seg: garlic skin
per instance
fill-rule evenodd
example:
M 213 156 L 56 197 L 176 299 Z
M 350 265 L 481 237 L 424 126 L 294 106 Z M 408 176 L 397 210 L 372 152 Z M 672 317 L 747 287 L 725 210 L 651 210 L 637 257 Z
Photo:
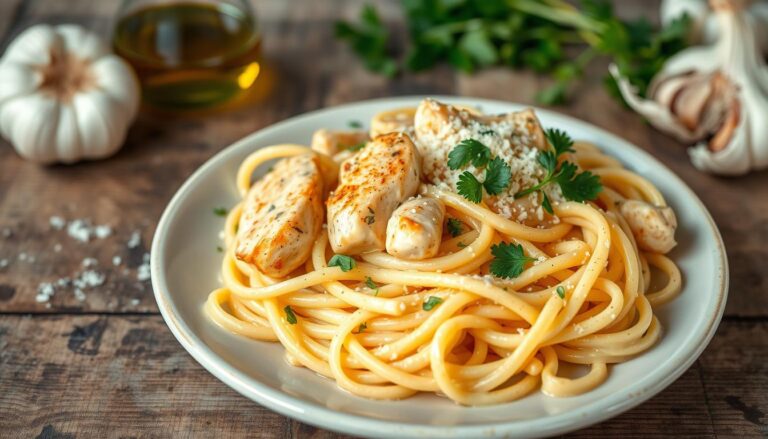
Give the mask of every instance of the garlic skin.
M 129 125 L 135 117 L 139 106 L 139 85 L 131 68 L 120 58 L 110 53 L 97 36 L 76 25 L 62 25 L 58 26 L 38 25 L 25 30 L 8 47 L 0 62 L 0 134 L 11 142 L 21 157 L 40 163 L 73 163 L 80 160 L 104 158 L 115 153 L 122 144 Z
M 662 25 L 666 26 L 684 14 L 688 14 L 692 23 L 692 37 L 696 43 L 710 44 L 716 41 L 720 32 L 720 27 L 714 12 L 710 7 L 707 0 L 663 0 L 660 7 L 660 14 Z M 755 33 L 761 52 L 768 55 L 768 2 L 761 0 L 741 0 L 749 3 L 745 8 L 746 18 Z
M 721 31 L 714 45 L 689 47 L 669 59 L 650 85 L 647 100 L 640 97 L 626 79 L 621 77 L 615 65 L 610 69 L 627 104 L 646 118 L 655 127 L 672 135 L 683 142 L 696 144 L 689 151 L 692 162 L 700 170 L 723 175 L 737 175 L 768 167 L 768 124 L 765 119 L 768 112 L 768 69 L 757 47 L 756 39 L 739 0 L 711 0 Z

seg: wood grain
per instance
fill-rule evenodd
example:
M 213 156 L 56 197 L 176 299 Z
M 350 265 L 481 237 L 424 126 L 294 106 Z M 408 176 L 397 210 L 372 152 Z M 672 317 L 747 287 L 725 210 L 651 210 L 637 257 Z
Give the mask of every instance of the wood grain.
M 336 438 L 341 436 L 284 418 L 241 397 L 198 366 L 175 341 L 159 317 L 148 282 L 138 280 L 138 270 L 149 247 L 157 220 L 172 194 L 193 171 L 219 150 L 246 134 L 288 117 L 322 107 L 363 99 L 410 94 L 458 94 L 533 104 L 533 94 L 549 80 L 527 73 L 494 68 L 470 76 L 457 74 L 445 67 L 418 74 L 407 73 L 390 81 L 369 73 L 333 35 L 333 20 L 358 16 L 359 1 L 253 0 L 264 36 L 267 74 L 259 100 L 249 107 L 207 117 L 169 117 L 143 113 L 134 124 L 123 149 L 112 159 L 94 163 L 43 167 L 21 161 L 7 142 L 0 140 L 0 259 L 10 263 L 0 270 L 0 429 L 2 437 L 166 437 L 187 436 Z M 690 165 L 684 147 L 649 127 L 642 119 L 614 102 L 601 87 L 606 64 L 596 63 L 573 89 L 573 100 L 568 105 L 554 108 L 620 135 L 659 158 L 689 184 L 709 208 L 724 237 L 731 270 L 731 290 L 724 321 L 710 346 L 696 364 L 669 388 L 640 407 L 607 422 L 573 434 L 577 437 L 664 437 L 673 434 L 685 437 L 764 437 L 768 435 L 768 281 L 768 174 L 764 172 L 730 180 L 701 174 Z M 4 0 L 0 2 L 0 51 L 29 24 L 77 22 L 108 38 L 120 0 Z M 70 287 L 58 290 L 49 304 L 34 301 L 39 284 L 80 274 L 85 257 L 98 259 L 96 268 L 107 276 L 104 285 L 86 290 L 86 300 L 78 301 Z M 109 237 L 82 244 L 50 226 L 51 215 L 109 225 L 114 231 Z M 398 0 L 376 0 L 385 21 L 393 26 L 397 50 L 403 51 L 405 32 Z M 622 15 L 655 17 L 659 1 L 647 1 L 622 2 Z M 130 248 L 126 245 L 135 231 L 141 235 L 140 245 Z M 116 255 L 122 260 L 117 267 L 111 263 Z

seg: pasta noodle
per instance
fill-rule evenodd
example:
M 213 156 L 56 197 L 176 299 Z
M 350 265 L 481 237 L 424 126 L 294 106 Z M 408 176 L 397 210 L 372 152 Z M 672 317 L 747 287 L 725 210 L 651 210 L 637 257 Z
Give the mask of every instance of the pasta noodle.
M 423 194 L 442 200 L 451 216 L 468 225 L 459 236 L 444 235 L 438 256 L 418 261 L 400 259 L 381 251 L 358 256 L 355 268 L 348 270 L 327 266 L 331 253 L 327 228 L 322 230 L 303 266 L 284 279 L 272 278 L 236 258 L 234 249 L 242 202 L 229 211 L 225 227 L 225 251 L 221 268 L 222 286 L 210 294 L 204 309 L 213 322 L 234 333 L 257 340 L 278 341 L 285 347 L 288 361 L 335 380 L 340 387 L 359 396 L 377 399 L 400 399 L 421 392 L 437 392 L 463 405 L 492 405 L 518 399 L 537 389 L 553 397 L 577 395 L 599 386 L 609 374 L 609 364 L 627 361 L 651 347 L 661 337 L 661 327 L 653 309 L 676 297 L 681 288 L 681 274 L 674 262 L 665 255 L 641 250 L 617 205 L 628 198 L 666 206 L 663 196 L 653 185 L 589 143 L 576 142 L 571 160 L 601 178 L 604 189 L 597 200 L 588 203 L 562 202 L 552 206 L 559 222 L 543 228 L 526 226 L 492 211 L 485 203 L 473 203 L 444 187 L 423 185 Z M 518 244 L 536 261 L 515 278 L 502 279 L 487 274 L 492 245 L 502 241 Z M 289 144 L 261 148 L 243 162 L 237 174 L 237 185 L 242 197 L 248 192 L 255 169 L 269 160 L 315 152 L 304 146 Z M 330 157 L 318 154 L 325 181 L 337 181 L 338 166 Z M 557 375 L 564 363 L 588 366 L 588 371 L 577 377 Z M 427 310 L 426 302 L 438 297 L 439 305 Z M 286 314 L 286 306 L 296 315 L 293 323 Z M 385 115 L 388 121 L 398 119 L 390 112 Z

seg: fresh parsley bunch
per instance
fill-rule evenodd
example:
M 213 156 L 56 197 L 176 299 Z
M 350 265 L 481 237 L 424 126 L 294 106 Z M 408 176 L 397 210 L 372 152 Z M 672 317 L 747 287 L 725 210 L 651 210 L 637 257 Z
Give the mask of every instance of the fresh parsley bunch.
M 669 57 L 686 46 L 690 20 L 684 17 L 656 32 L 646 19 L 624 21 L 616 17 L 610 5 L 601 0 L 582 0 L 573 5 L 561 0 L 402 0 L 411 42 L 404 60 L 399 63 L 388 49 L 388 32 L 372 6 L 366 6 L 362 11 L 360 24 L 355 25 L 340 21 L 336 26 L 337 37 L 348 42 L 369 69 L 391 77 L 403 66 L 412 71 L 425 70 L 445 61 L 462 72 L 471 72 L 479 68 L 496 65 L 530 69 L 554 76 L 555 84 L 537 94 L 537 101 L 546 104 L 560 103 L 565 100 L 570 84 L 581 76 L 586 66 L 597 56 L 605 56 L 617 64 L 621 73 L 644 93 L 651 79 Z M 616 85 L 608 74 L 606 80 L 610 90 L 616 92 Z

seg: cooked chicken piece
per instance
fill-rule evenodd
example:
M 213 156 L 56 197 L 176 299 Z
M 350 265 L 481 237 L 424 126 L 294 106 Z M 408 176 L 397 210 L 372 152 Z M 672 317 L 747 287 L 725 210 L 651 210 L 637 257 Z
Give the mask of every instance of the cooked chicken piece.
M 317 156 L 307 154 L 284 159 L 276 163 L 273 170 L 264 176 L 252 186 L 245 198 L 242 215 L 239 221 L 235 252 L 237 259 L 254 265 L 262 272 L 273 277 L 284 277 L 304 263 L 309 255 L 313 244 L 321 229 L 324 215 L 322 203 L 323 181 Z
M 320 152 L 329 156 L 333 156 L 352 147 L 355 147 L 369 140 L 368 133 L 364 131 L 337 131 L 321 129 L 314 132 L 311 142 L 311 149 Z
M 372 118 L 370 132 L 371 137 L 375 137 L 384 134 L 392 132 L 403 132 L 412 136 L 413 132 L 414 116 L 416 109 L 412 107 L 406 107 L 378 113 Z
M 418 260 L 434 257 L 438 252 L 440 246 L 445 212 L 445 207 L 442 202 L 434 198 L 421 197 L 409 200 L 405 202 L 396 209 L 389 220 L 387 226 L 387 232 L 386 249 L 389 254 L 403 259 Z
M 438 185 L 443 182 L 455 190 L 460 175 L 466 171 L 470 172 L 481 182 L 484 177 L 484 169 L 469 164 L 460 169 L 454 170 L 448 167 L 449 153 L 462 141 L 470 139 L 476 140 L 489 148 L 492 156 L 502 159 L 511 169 L 511 179 L 506 189 L 496 196 L 489 197 L 485 200 L 494 211 L 506 217 L 531 225 L 542 224 L 546 219 L 536 194 L 519 200 L 514 200 L 514 193 L 537 184 L 544 175 L 544 171 L 536 159 L 537 154 L 548 147 L 545 133 L 532 109 L 498 115 L 483 115 L 474 110 L 443 104 L 431 99 L 424 99 L 418 107 L 415 116 L 416 143 L 423 161 L 422 166 L 423 174 L 427 182 Z M 559 193 L 553 193 L 553 201 L 559 201 Z
M 626 220 L 640 248 L 645 250 L 663 254 L 667 253 L 676 246 L 675 233 L 677 226 L 677 221 L 673 210 L 669 206 L 659 207 L 640 200 L 627 200 L 621 204 L 620 209 L 621 214 Z
M 327 200 L 329 239 L 334 252 L 349 255 L 384 249 L 387 222 L 395 208 L 402 202 L 415 194 L 420 182 L 420 160 L 415 146 L 407 135 L 398 133 L 390 133 L 375 138 L 357 154 L 342 164 L 339 179 L 340 184 Z

